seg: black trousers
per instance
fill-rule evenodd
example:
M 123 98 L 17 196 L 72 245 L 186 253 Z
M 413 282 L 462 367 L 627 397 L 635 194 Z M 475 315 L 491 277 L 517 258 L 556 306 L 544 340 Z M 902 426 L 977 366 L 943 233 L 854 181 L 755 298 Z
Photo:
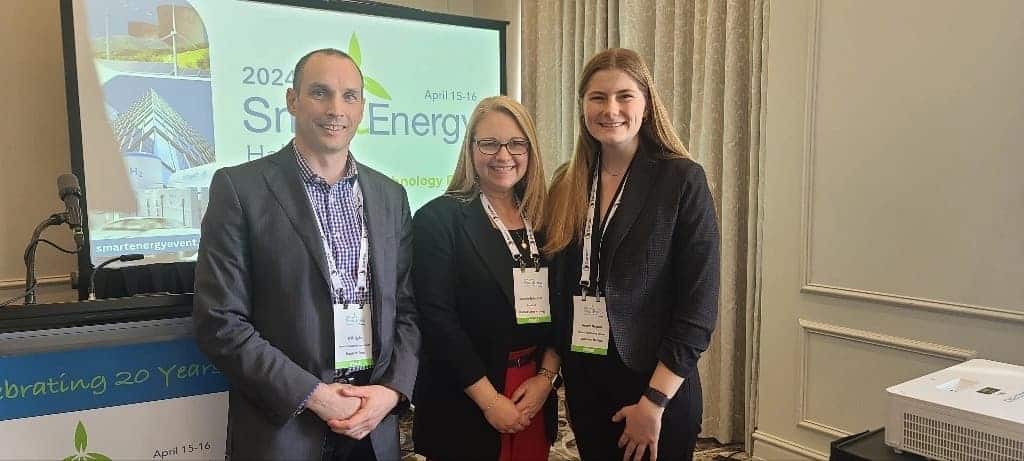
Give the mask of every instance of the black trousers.
M 340 435 L 331 433 L 328 437 L 327 443 L 325 448 L 324 461 L 377 461 L 369 435 L 361 440 L 356 440 Z
M 357 440 L 331 432 L 327 436 L 324 448 L 323 461 L 377 461 L 369 434 L 361 440 Z M 335 380 L 338 382 L 345 382 L 356 385 L 365 385 L 369 380 L 371 370 L 363 370 L 339 377 Z
M 609 344 L 609 354 L 605 356 L 568 352 L 562 363 L 569 421 L 574 432 L 582 461 L 621 460 L 625 451 L 617 446 L 625 426 L 624 422 L 615 423 L 611 420 L 613 415 L 625 406 L 637 403 L 648 386 L 652 374 L 635 372 L 625 365 L 613 344 Z M 699 376 L 695 371 L 692 376 L 687 378 L 667 406 L 663 414 L 658 446 L 658 460 L 692 460 L 696 440 L 701 428 L 702 408 L 702 396 Z M 650 459 L 648 452 L 643 459 Z

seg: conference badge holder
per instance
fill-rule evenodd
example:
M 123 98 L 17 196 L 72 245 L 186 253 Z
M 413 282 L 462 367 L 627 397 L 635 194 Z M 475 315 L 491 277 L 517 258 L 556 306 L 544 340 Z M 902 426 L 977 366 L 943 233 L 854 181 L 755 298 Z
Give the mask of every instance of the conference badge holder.
M 334 339 L 335 349 L 334 353 L 336 369 L 361 368 L 369 368 L 372 364 L 372 335 L 371 308 L 369 304 L 334 304 Z
M 522 216 L 530 249 L 531 257 L 534 267 L 529 269 L 525 263 L 525 256 L 517 247 L 510 233 L 485 195 L 480 193 L 481 202 L 485 211 L 492 223 L 500 232 L 514 260 L 518 262 L 519 268 L 513 270 L 513 292 L 516 321 L 518 325 L 529 324 L 550 323 L 551 319 L 548 283 L 548 269 L 540 267 L 540 253 L 532 227 L 526 217 Z
M 610 331 L 606 305 L 606 298 L 598 292 L 588 298 L 585 285 L 580 296 L 573 296 L 573 322 L 570 351 L 602 356 L 607 355 Z

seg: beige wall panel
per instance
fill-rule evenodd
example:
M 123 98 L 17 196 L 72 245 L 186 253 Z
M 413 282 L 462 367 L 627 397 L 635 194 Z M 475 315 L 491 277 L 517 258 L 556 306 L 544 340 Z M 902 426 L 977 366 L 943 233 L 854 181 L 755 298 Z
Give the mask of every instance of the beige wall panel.
M 57 276 L 55 277 L 47 277 L 40 279 L 40 284 L 36 291 L 38 304 L 43 304 L 69 302 L 77 301 L 78 297 L 78 290 L 72 290 L 66 276 Z M 22 294 L 24 290 L 23 280 L 18 280 L 15 282 L 11 282 L 0 285 L 0 300 L 4 300 Z M 22 307 L 15 305 L 4 309 L 17 309 Z
M 756 431 L 753 436 L 753 448 L 754 458 L 767 461 L 783 461 L 806 460 L 826 461 L 829 458 L 827 453 L 819 451 L 803 446 L 794 443 L 772 434 L 761 431 Z
M 409 7 L 427 11 L 465 16 L 474 16 L 478 14 L 475 10 L 477 9 L 477 3 L 482 0 L 382 0 L 383 3 Z
M 70 173 L 70 168 L 61 38 L 58 1 L 51 0 L 34 2 L 13 2 L 5 5 L 5 13 L 0 16 L 0 57 L 4 63 L 5 83 L 0 86 L 0 98 L 6 109 L 6 116 L 0 126 L 0 286 L 23 283 L 25 272 L 22 255 L 34 227 L 52 213 L 63 211 L 64 207 L 57 194 L 56 179 L 61 173 Z M 76 268 L 76 258 L 41 245 L 38 251 L 37 275 L 65 277 Z M 73 246 L 68 229 L 63 227 L 49 229 L 44 236 L 66 247 Z M 6 300 L 8 290 L 0 293 Z
M 953 316 L 937 311 L 894 308 L 887 305 L 802 294 L 792 281 L 789 290 L 771 289 L 764 303 L 756 424 L 758 428 L 790 443 L 826 452 L 831 441 L 846 433 L 881 427 L 885 416 L 885 388 L 969 358 L 976 357 L 1023 365 L 1018 345 L 1024 329 L 1020 324 L 963 316 Z M 789 299 L 793 304 L 778 304 L 779 299 Z
M 509 22 L 506 37 L 506 61 L 507 95 L 517 100 L 521 100 L 521 54 L 522 50 L 520 0 L 476 0 L 475 9 L 475 15 L 483 18 L 500 20 Z
M 1020 73 L 1019 45 L 1024 3 L 995 0 L 978 3 L 940 1 L 771 0 L 769 13 L 763 170 L 760 308 L 760 329 L 754 455 L 766 459 L 820 459 L 836 435 L 882 422 L 885 387 L 969 356 L 1022 364 L 1019 343 L 1024 334 L 1024 317 L 1020 251 L 1024 190 L 1002 170 L 1020 171 L 1023 165 L 1013 154 L 1024 139 L 1023 86 L 1012 77 Z M 838 394 L 866 384 L 876 389 L 851 399 Z M 808 321 L 839 335 L 808 334 Z M 914 350 L 940 350 L 936 356 Z M 841 365 L 853 361 L 853 373 Z
M 802 321 L 803 337 L 800 397 L 801 410 L 798 425 L 835 438 L 883 426 L 887 410 L 886 388 L 893 385 L 955 364 L 974 356 L 975 352 L 915 340 L 814 322 Z
M 480 0 L 447 0 L 447 13 L 468 16 L 473 16 L 478 15 L 476 3 Z
M 792 235 L 799 232 L 801 185 L 800 171 L 804 112 L 805 88 L 802 82 L 805 76 L 808 29 L 811 14 L 809 1 L 778 0 L 770 3 L 768 50 L 766 58 L 766 108 L 763 159 L 763 224 L 760 300 L 761 304 L 758 373 L 755 428 L 775 437 L 761 442 L 754 433 L 753 454 L 766 459 L 780 459 L 775 456 L 780 448 L 772 441 L 777 439 L 792 443 L 802 435 L 797 426 L 798 414 L 796 370 L 799 366 L 801 331 L 795 317 L 800 297 L 801 239 Z
M 813 165 L 811 198 L 810 277 L 812 284 L 1024 313 L 1024 241 L 1019 234 L 1024 225 L 1024 183 L 1017 173 L 1024 169 L 1020 148 L 1024 141 L 1024 61 L 1019 58 L 1024 37 L 1024 2 L 1013 0 L 987 0 L 979 4 L 958 1 L 906 0 L 898 1 L 825 1 L 820 3 L 810 159 Z
M 386 3 L 403 6 L 419 9 L 436 12 L 448 13 L 448 0 L 383 0 L 382 3 Z

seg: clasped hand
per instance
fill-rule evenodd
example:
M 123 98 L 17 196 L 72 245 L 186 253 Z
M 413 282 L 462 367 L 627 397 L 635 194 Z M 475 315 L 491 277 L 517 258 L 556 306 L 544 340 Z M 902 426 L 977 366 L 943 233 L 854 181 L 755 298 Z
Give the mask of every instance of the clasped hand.
M 503 395 L 498 395 L 493 407 L 484 412 L 485 418 L 499 432 L 508 434 L 520 432 L 529 426 L 530 422 L 541 410 L 551 390 L 551 382 L 542 376 L 535 376 L 526 380 L 515 390 L 510 398 Z
M 336 383 L 324 386 L 331 392 L 327 394 L 314 395 L 315 399 L 319 397 L 320 405 L 311 407 L 318 416 L 326 422 L 333 432 L 355 439 L 361 440 L 374 430 L 377 426 L 390 412 L 398 402 L 399 396 L 397 392 L 387 387 L 378 385 L 357 386 Z M 315 394 L 321 391 L 319 387 Z

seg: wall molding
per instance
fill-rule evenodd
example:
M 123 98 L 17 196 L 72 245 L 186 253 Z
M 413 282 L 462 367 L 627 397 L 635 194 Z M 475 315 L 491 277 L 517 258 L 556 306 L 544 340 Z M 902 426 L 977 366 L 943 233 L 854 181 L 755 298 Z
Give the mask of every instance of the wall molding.
M 754 440 L 759 441 L 776 448 L 802 456 L 806 458 L 813 459 L 819 461 L 828 461 L 828 455 L 813 449 L 765 432 L 759 430 L 755 430 L 752 436 Z
M 801 428 L 810 430 L 827 436 L 834 439 L 851 435 L 851 433 L 842 429 L 837 428 L 815 421 L 807 419 L 802 417 L 802 419 L 796 425 Z
M 806 81 L 804 108 L 805 116 L 803 126 L 804 131 L 802 151 L 801 220 L 801 260 L 803 264 L 800 270 L 805 286 L 811 275 L 811 237 L 813 233 L 813 218 L 814 145 L 816 122 L 816 101 L 818 82 L 820 23 L 821 0 L 817 0 L 811 3 L 810 24 L 808 31 L 808 39 Z
M 800 318 L 798 322 L 804 332 L 805 339 L 808 334 L 817 334 L 847 340 L 865 343 L 881 347 L 891 348 L 925 355 L 957 361 L 965 361 L 977 357 L 977 351 L 907 338 L 812 321 Z M 806 342 L 803 349 L 806 351 Z
M 50 276 L 43 276 L 37 277 L 38 286 L 57 285 L 66 283 L 70 283 L 70 275 L 52 275 Z M 0 280 L 0 290 L 12 289 L 19 288 L 23 289 L 25 285 L 25 278 L 15 279 Z
M 834 286 L 805 281 L 805 285 L 801 288 L 801 292 L 811 294 L 911 308 L 932 311 L 941 313 L 973 317 L 996 321 L 1006 321 L 1024 324 L 1024 312 L 1020 312 L 993 307 L 928 299 L 924 298 Z
M 748 226 L 748 237 L 753 234 L 754 245 L 752 251 L 748 248 L 747 258 L 748 272 L 747 308 L 745 328 L 749 339 L 746 343 L 746 353 L 744 393 L 745 403 L 744 449 L 748 454 L 753 451 L 753 433 L 757 425 L 759 368 L 760 364 L 761 311 L 764 286 L 764 238 L 766 201 L 765 186 L 767 103 L 768 71 L 770 20 L 771 3 L 767 0 L 754 1 L 755 8 L 760 8 L 761 18 L 761 36 L 760 61 L 751 63 L 761 70 L 759 86 L 760 106 L 757 149 L 756 156 L 752 156 L 753 165 L 750 170 L 756 173 L 756 185 L 750 193 L 754 196 L 749 201 L 751 210 L 756 218 Z
M 806 414 L 806 391 L 809 386 L 808 379 L 810 375 L 808 363 L 810 336 L 817 335 L 829 337 L 912 353 L 949 360 L 955 362 L 961 362 L 975 358 L 977 351 L 907 338 L 813 321 L 800 318 L 798 322 L 802 333 L 800 339 L 800 368 L 798 382 L 798 426 L 834 438 L 846 436 L 852 433 L 843 429 L 811 419 Z
M 893 306 L 920 309 L 956 315 L 964 315 L 991 320 L 1024 323 L 1024 312 L 995 307 L 941 300 L 935 300 L 921 297 L 843 287 L 812 281 L 813 246 L 812 246 L 815 164 L 815 145 L 818 74 L 820 55 L 819 47 L 822 0 L 814 0 L 811 5 L 811 17 L 808 35 L 808 65 L 806 71 L 806 82 L 804 133 L 802 160 L 803 178 L 801 204 L 801 239 L 802 281 L 801 292 L 810 294 L 877 303 Z

